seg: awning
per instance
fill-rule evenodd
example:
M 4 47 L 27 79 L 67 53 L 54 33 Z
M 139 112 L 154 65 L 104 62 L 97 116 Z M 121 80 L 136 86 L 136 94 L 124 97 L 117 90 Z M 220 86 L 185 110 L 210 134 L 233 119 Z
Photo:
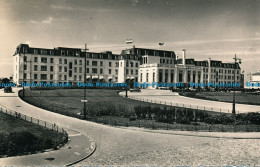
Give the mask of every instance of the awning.
M 99 76 L 99 79 L 103 79 L 104 77 L 103 76 Z
M 127 77 L 127 79 L 130 79 L 130 77 Z
M 131 77 L 131 79 L 135 79 L 135 77 Z
M 113 77 L 108 77 L 108 79 L 113 79 Z
M 100 77 L 96 76 L 92 76 L 92 79 L 98 79 Z
M 87 79 L 92 77 L 88 75 L 89 76 L 86 76 Z

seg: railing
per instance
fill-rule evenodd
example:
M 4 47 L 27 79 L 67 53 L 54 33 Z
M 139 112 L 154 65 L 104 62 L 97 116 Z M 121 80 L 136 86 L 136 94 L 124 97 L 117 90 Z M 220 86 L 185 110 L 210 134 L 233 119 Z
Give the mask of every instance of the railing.
M 25 115 L 23 114 L 10 109 L 0 104 L 0 112 L 10 115 L 18 119 L 21 119 L 26 121 L 43 127 L 49 129 L 58 133 L 64 134 L 63 135 L 63 140 L 60 142 L 64 145 L 68 140 L 68 135 L 66 131 L 62 128 L 58 127 L 54 122 L 53 124 L 36 118 L 30 117 L 32 116 Z
M 149 129 L 165 130 L 182 131 L 190 131 L 211 132 L 260 132 L 260 126 L 258 125 L 232 125 L 212 124 L 202 124 L 204 125 L 196 124 L 179 124 L 167 123 L 157 122 L 154 120 L 139 120 L 131 121 L 124 119 L 126 120 L 119 120 L 116 118 L 101 118 L 95 117 L 97 118 L 88 118 L 89 121 L 115 126 L 128 127 L 146 128 Z

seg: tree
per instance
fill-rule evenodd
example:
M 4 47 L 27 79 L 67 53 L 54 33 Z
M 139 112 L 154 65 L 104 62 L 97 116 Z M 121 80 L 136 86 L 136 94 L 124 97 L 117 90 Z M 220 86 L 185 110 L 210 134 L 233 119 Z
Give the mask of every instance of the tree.
M 10 83 L 10 79 L 6 78 L 4 78 L 0 81 L 5 84 L 6 84 Z

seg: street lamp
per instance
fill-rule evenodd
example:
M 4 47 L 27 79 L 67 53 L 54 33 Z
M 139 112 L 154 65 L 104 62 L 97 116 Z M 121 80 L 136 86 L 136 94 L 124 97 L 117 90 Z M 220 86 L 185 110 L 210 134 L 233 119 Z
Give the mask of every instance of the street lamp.
M 236 74 L 235 76 L 236 72 L 235 72 L 237 61 L 240 65 L 241 63 L 241 59 L 237 58 L 236 55 L 236 53 L 234 59 L 233 57 L 234 61 L 234 85 L 236 80 Z M 233 90 L 233 103 L 232 114 L 235 115 L 236 114 L 235 105 L 235 87 Z
M 87 52 L 88 48 L 87 50 L 87 45 L 85 42 L 84 54 L 85 52 L 84 59 L 85 63 L 84 64 L 84 100 L 83 104 L 84 102 L 83 111 L 83 118 L 86 119 L 86 84 L 85 86 L 86 82 L 86 62 Z

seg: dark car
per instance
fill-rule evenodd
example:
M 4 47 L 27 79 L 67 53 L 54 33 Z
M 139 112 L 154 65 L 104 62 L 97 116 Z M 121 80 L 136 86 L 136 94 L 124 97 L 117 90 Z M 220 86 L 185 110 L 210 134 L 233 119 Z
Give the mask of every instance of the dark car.
M 141 89 L 139 88 L 134 88 L 129 90 L 131 91 L 129 92 L 141 92 Z

